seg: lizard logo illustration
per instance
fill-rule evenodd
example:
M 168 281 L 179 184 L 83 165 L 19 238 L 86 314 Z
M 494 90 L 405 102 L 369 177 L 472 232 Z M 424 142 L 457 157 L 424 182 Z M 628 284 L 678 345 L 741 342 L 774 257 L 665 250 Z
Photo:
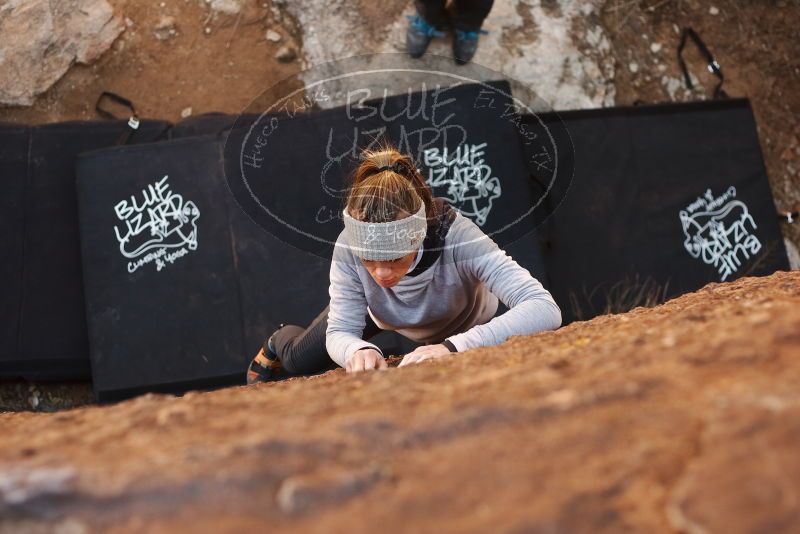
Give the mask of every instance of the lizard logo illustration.
M 476 145 L 464 143 L 458 146 L 454 153 L 449 153 L 446 147 L 440 151 L 437 147 L 423 150 L 423 162 L 428 170 L 427 182 L 437 193 L 443 196 L 464 215 L 470 217 L 479 226 L 485 224 L 494 200 L 500 197 L 502 192 L 499 179 L 493 175 L 493 171 L 484 158 L 487 142 Z M 439 193 L 438 188 L 447 188 L 443 193 Z
M 134 195 L 127 199 L 121 201 L 114 206 L 115 213 L 122 224 L 113 228 L 119 244 L 120 253 L 128 260 L 128 272 L 132 273 L 145 264 L 155 262 L 157 271 L 198 247 L 198 236 L 197 221 L 200 216 L 200 211 L 194 202 L 184 200 L 182 195 L 172 192 L 166 175 L 161 179 L 147 186 L 141 193 L 140 198 Z
M 758 227 L 743 201 L 733 199 L 736 195 L 736 188 L 731 186 L 720 197 L 714 197 L 709 188 L 702 196 L 678 213 L 685 237 L 684 246 L 691 256 L 717 268 L 721 281 L 725 281 L 728 277 L 737 272 L 744 262 L 759 252 L 762 246 L 757 237 L 750 232 Z

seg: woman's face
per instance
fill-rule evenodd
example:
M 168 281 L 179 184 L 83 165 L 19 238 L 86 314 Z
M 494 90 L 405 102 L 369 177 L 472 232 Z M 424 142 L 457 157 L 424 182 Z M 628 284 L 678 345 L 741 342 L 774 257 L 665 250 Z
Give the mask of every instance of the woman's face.
M 382 287 L 389 288 L 397 284 L 400 280 L 408 271 L 411 265 L 414 261 L 418 252 L 418 250 L 395 260 L 386 261 L 360 260 L 377 284 Z

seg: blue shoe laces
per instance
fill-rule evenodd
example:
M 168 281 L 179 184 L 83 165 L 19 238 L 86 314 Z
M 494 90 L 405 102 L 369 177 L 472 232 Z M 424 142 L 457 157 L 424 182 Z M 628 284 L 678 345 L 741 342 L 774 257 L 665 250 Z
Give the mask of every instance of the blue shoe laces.
M 421 34 L 434 37 L 444 37 L 446 33 L 438 30 L 433 26 L 427 23 L 424 19 L 417 15 L 412 16 L 408 15 L 406 16 L 411 23 L 412 29 Z
M 477 31 L 464 31 L 455 29 L 455 31 L 457 40 L 477 40 L 480 34 L 484 35 L 490 33 L 486 30 L 480 29 Z

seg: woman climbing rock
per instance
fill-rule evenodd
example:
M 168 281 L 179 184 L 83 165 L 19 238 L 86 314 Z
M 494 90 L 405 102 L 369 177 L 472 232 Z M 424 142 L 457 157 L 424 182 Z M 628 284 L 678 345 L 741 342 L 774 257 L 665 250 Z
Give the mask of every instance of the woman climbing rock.
M 449 205 L 444 199 L 435 197 L 409 155 L 388 148 L 367 152 L 354 174 L 343 212 L 344 229 L 336 240 L 330 271 L 329 304 L 306 328 L 284 324 L 270 336 L 251 363 L 247 373 L 248 384 L 279 378 L 281 368 L 293 374 L 314 374 L 340 365 L 350 373 L 388 367 L 380 347 L 367 341 L 382 330 L 391 330 L 423 345 L 403 357 L 401 366 L 441 357 L 470 349 L 502 343 L 510 336 L 528 334 L 560 327 L 561 311 L 543 285 L 499 247 L 476 224 Z M 495 317 L 500 300 L 509 310 Z

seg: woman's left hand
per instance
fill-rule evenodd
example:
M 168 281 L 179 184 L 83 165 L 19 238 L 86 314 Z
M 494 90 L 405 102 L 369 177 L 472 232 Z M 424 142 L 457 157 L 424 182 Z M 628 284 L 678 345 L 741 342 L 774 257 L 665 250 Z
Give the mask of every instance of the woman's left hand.
M 403 366 L 408 364 L 415 363 L 426 360 L 439 358 L 448 355 L 453 354 L 444 344 L 436 344 L 434 345 L 424 345 L 417 348 L 413 351 L 405 355 L 399 366 Z

